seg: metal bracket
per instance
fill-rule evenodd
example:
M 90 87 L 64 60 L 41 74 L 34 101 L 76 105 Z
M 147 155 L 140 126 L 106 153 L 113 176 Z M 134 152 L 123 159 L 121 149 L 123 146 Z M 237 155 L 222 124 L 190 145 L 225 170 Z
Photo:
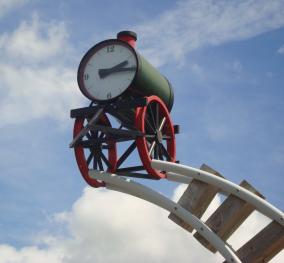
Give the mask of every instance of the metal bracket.
M 99 104 L 95 106 L 90 105 L 92 106 L 82 108 L 74 109 L 73 108 L 70 112 L 70 117 L 73 118 L 78 118 L 89 117 L 96 113 L 99 108 L 104 108 L 105 112 L 109 112 L 111 115 L 111 112 L 116 112 L 120 110 L 131 109 L 138 107 L 142 107 L 147 105 L 147 99 L 145 98 L 133 98 L 131 99 L 125 100 L 121 100 L 107 104 Z
M 74 147 L 74 146 L 82 137 L 86 135 L 91 128 L 91 126 L 95 124 L 98 120 L 100 116 L 103 112 L 104 110 L 103 108 L 99 108 L 96 112 L 95 114 L 85 127 L 82 129 L 72 141 L 69 146 L 70 148 Z
M 179 134 L 180 132 L 180 125 L 174 125 L 174 132 L 175 134 Z

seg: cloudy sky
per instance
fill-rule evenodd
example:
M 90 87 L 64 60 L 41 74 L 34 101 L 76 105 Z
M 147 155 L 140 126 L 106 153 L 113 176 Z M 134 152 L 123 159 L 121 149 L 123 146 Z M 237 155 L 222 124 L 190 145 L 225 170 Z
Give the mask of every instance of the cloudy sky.
M 138 35 L 137 49 L 170 80 L 175 90 L 175 104 L 171 114 L 174 122 L 181 125 L 181 132 L 177 140 L 177 157 L 182 163 L 197 167 L 205 163 L 216 169 L 231 181 L 238 183 L 244 178 L 265 196 L 267 200 L 282 210 L 284 206 L 283 177 L 284 171 L 284 86 L 284 0 L 215 1 L 211 0 L 163 1 L 122 0 L 118 1 L 64 0 L 0 0 L 0 142 L 0 263 L 18 263 L 49 262 L 53 263 L 126 262 L 221 262 L 223 257 L 206 251 L 194 238 L 168 220 L 166 212 L 135 198 L 104 190 L 92 189 L 86 186 L 78 171 L 72 151 L 67 147 L 71 140 L 73 123 L 69 116 L 69 109 L 88 105 L 89 101 L 79 92 L 76 81 L 76 71 L 81 58 L 90 47 L 102 40 L 115 37 L 118 31 L 128 29 L 136 31 Z M 270 221 L 255 212 L 241 231 L 230 239 L 233 247 L 238 248 L 254 233 Z M 147 184 L 168 196 L 177 198 L 185 187 L 161 181 Z M 211 211 L 222 201 L 218 196 L 212 204 Z M 284 261 L 283 251 L 272 262 Z

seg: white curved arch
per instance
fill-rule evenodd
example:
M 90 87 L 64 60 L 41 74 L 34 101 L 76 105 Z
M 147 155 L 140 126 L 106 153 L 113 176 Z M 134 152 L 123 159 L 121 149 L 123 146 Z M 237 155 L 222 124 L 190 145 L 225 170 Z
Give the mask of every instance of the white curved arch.
M 236 255 L 228 245 L 222 240 L 207 226 L 199 219 L 183 208 L 178 204 L 157 192 L 143 185 L 117 175 L 101 171 L 93 170 L 89 170 L 89 176 L 95 179 L 104 181 L 106 185 L 106 188 L 117 191 L 132 195 L 139 198 L 143 199 L 160 207 L 174 214 L 180 218 L 185 222 L 192 226 L 219 251 L 228 262 L 241 263 L 240 259 Z
M 257 210 L 271 219 L 276 221 L 284 227 L 284 213 L 263 199 L 247 190 L 244 188 L 225 179 L 214 175 L 208 172 L 187 166 L 184 165 L 157 160 L 152 160 L 152 167 L 156 169 L 162 170 L 167 172 L 167 179 L 178 182 L 189 184 L 192 178 L 193 178 L 218 187 L 224 191 L 232 194 L 247 202 L 254 206 Z

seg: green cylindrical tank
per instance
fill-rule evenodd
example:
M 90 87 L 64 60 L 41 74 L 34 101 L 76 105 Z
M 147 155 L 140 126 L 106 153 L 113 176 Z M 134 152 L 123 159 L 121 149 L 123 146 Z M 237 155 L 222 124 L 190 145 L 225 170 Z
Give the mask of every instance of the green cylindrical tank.
M 133 82 L 129 91 L 135 95 L 142 96 L 148 96 L 155 95 L 159 97 L 166 105 L 169 111 L 171 111 L 173 105 L 174 99 L 174 95 L 172 87 L 169 81 L 153 66 L 142 56 L 135 50 L 135 47 L 137 38 L 137 34 L 132 31 L 122 31 L 117 34 L 117 39 L 118 39 L 127 43 L 132 47 L 137 57 L 138 62 L 138 66 L 135 78 Z
M 153 66 L 141 55 L 137 53 L 138 61 L 138 67 L 137 74 L 134 80 L 133 85 L 133 91 L 138 94 L 144 96 L 156 95 L 165 103 L 169 111 L 171 111 L 173 105 L 174 99 L 174 95 L 172 87 L 169 81 Z

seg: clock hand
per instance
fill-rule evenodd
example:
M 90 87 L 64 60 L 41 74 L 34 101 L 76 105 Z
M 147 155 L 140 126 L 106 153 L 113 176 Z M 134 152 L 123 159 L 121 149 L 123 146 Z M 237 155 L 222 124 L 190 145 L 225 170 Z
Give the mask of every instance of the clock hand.
M 106 73 L 105 71 L 99 72 L 100 78 L 104 78 L 113 73 L 122 72 L 131 71 L 135 71 L 136 69 L 136 67 L 129 67 L 125 68 L 118 68 L 106 70 L 108 71 Z
M 128 60 L 126 60 L 116 65 L 109 69 L 113 69 L 123 67 L 127 65 L 128 64 Z
M 110 68 L 104 69 L 100 69 L 99 68 L 98 73 L 101 79 L 102 78 L 103 78 L 110 74 L 115 70 L 123 67 L 127 65 L 128 63 L 128 61 L 126 60 Z
M 111 73 L 119 72 L 130 71 L 135 71 L 136 69 L 136 68 L 134 65 L 133 67 L 119 68 L 117 68 L 113 70 L 112 71 Z

